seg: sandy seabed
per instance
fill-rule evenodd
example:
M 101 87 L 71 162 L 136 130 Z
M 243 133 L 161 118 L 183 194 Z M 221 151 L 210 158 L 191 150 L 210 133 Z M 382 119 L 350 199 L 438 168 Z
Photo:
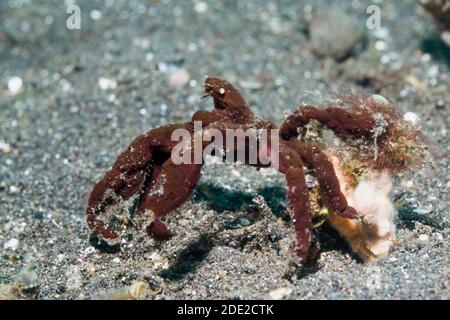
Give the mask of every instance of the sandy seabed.
M 348 59 L 340 61 L 314 56 L 305 19 L 311 5 L 317 9 L 328 8 L 333 1 L 236 1 L 224 2 L 174 1 L 77 1 L 82 13 L 81 30 L 69 30 L 64 26 L 67 16 L 64 2 L 53 0 L 41 4 L 0 1 L 0 28 L 11 37 L 0 39 L 0 281 L 3 292 L 21 280 L 32 288 L 23 297 L 45 299 L 85 299 L 101 296 L 103 291 L 129 286 L 139 280 L 150 284 L 147 299 L 252 298 L 327 299 L 349 298 L 374 299 L 449 299 L 449 193 L 450 51 L 439 40 L 430 18 L 413 0 L 382 2 L 382 30 L 370 31 L 365 26 L 369 1 L 341 1 L 341 8 L 359 22 L 365 35 Z M 399 177 L 395 182 L 393 197 L 398 211 L 397 227 L 398 241 L 393 254 L 370 265 L 360 263 L 339 236 L 325 225 L 318 230 L 322 250 L 316 263 L 293 274 L 286 273 L 293 231 L 289 225 L 259 214 L 252 200 L 257 195 L 263 196 L 274 214 L 280 216 L 286 212 L 283 177 L 273 172 L 232 165 L 212 164 L 204 168 L 202 178 L 193 198 L 166 219 L 175 236 L 168 243 L 159 244 L 133 229 L 118 251 L 92 246 L 84 214 L 88 195 L 92 187 L 134 137 L 159 125 L 188 120 L 194 111 L 212 108 L 211 100 L 201 99 L 204 75 L 217 75 L 238 85 L 257 114 L 276 123 L 302 103 L 320 104 L 330 98 L 332 93 L 350 90 L 381 94 L 396 102 L 400 110 L 417 114 L 426 135 L 436 143 L 440 156 L 421 170 Z M 171 75 L 182 69 L 175 80 Z

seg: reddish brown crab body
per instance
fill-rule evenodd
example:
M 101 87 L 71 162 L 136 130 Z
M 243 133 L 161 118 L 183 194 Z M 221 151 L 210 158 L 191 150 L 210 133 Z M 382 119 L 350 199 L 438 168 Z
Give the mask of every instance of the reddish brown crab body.
M 107 224 L 107 207 L 121 201 L 127 200 L 135 194 L 139 195 L 137 210 L 137 225 L 146 229 L 151 236 L 158 240 L 168 240 L 171 236 L 170 230 L 158 219 L 174 210 L 189 198 L 200 177 L 202 164 L 175 164 L 171 158 L 171 153 L 178 142 L 171 139 L 173 132 L 177 129 L 185 129 L 194 136 L 194 121 L 201 121 L 203 134 L 213 129 L 223 132 L 228 129 L 277 129 L 274 124 L 254 116 L 249 106 L 236 88 L 226 81 L 209 76 L 204 82 L 206 95 L 213 98 L 215 109 L 211 111 L 199 111 L 194 114 L 191 121 L 186 123 L 169 125 L 154 129 L 134 140 L 131 144 L 118 158 L 111 169 L 96 185 L 91 193 L 87 210 L 87 220 L 90 228 L 101 238 L 107 240 L 116 240 L 120 235 Z M 308 190 L 305 178 L 304 166 L 314 172 L 328 208 L 333 212 L 347 218 L 356 217 L 356 211 L 347 205 L 346 199 L 342 193 L 332 164 L 324 153 L 316 147 L 297 139 L 299 127 L 303 127 L 311 120 L 317 120 L 338 134 L 359 137 L 370 137 L 375 124 L 372 118 L 363 112 L 350 112 L 339 108 L 321 109 L 308 107 L 300 108 L 283 123 L 280 132 L 279 146 L 276 150 L 272 145 L 260 142 L 257 147 L 264 151 L 256 163 L 244 163 L 258 168 L 267 166 L 267 157 L 273 166 L 274 152 L 278 152 L 276 168 L 286 177 L 288 203 L 297 237 L 296 254 L 303 260 L 307 259 L 310 245 L 313 238 L 313 227 L 308 198 Z M 238 148 L 250 149 L 248 144 L 241 146 L 232 143 L 232 151 L 238 151 Z M 201 148 L 205 150 L 209 143 L 202 143 Z M 226 142 L 216 145 L 222 149 Z

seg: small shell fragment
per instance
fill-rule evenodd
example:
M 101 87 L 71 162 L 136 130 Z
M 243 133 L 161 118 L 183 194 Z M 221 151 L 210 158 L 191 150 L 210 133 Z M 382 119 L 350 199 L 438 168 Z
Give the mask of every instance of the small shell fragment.
M 284 298 L 289 296 L 292 293 L 293 289 L 291 288 L 286 287 L 282 287 L 277 289 L 276 289 L 269 292 L 269 296 L 273 299 L 276 300 L 280 300 Z
M 99 293 L 92 296 L 92 300 L 137 300 L 144 299 L 148 294 L 149 296 L 150 290 L 149 285 L 145 282 L 141 281 L 137 281 L 129 286 L 107 290 Z
M 17 76 L 13 76 L 9 78 L 7 83 L 8 89 L 11 95 L 15 95 L 19 94 L 22 90 L 23 84 L 23 79 Z

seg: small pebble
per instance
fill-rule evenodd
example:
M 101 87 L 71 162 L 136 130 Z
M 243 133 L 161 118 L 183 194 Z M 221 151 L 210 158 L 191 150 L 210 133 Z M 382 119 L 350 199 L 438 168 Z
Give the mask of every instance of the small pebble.
M 66 283 L 66 288 L 69 290 L 75 290 L 81 287 L 82 278 L 81 275 L 79 267 L 75 265 L 71 265 L 67 270 L 66 275 L 67 278 Z
M 347 57 L 362 38 L 361 26 L 349 15 L 344 11 L 338 8 L 330 8 L 328 9 L 318 11 L 315 15 L 312 23 L 310 26 L 310 39 L 312 46 L 314 52 L 320 56 L 325 57 L 331 57 L 337 59 L 341 59 Z
M 387 50 L 388 46 L 389 45 L 385 44 L 387 43 L 381 40 L 379 40 L 375 42 L 375 49 L 381 51 Z
M 196 2 L 194 6 L 194 10 L 198 13 L 202 13 L 207 12 L 205 11 L 209 8 L 208 7 L 207 3 L 202 1 L 197 1 L 199 2 Z
M 415 208 L 414 211 L 415 213 L 420 214 L 425 214 L 430 213 L 430 210 L 429 210 L 422 208 Z
M 372 94 L 371 99 L 380 104 L 385 105 L 389 105 L 389 102 L 384 96 L 380 95 L 373 95 Z
M 24 290 L 28 290 L 33 289 L 39 287 L 39 278 L 36 272 L 29 267 L 24 267 L 19 273 L 16 277 L 15 281 L 17 285 L 18 285 Z
M 260 82 L 251 80 L 248 81 L 242 80 L 238 82 L 243 88 L 248 89 L 257 90 L 261 88 L 262 86 L 262 84 Z
M 9 78 L 7 84 L 9 92 L 13 95 L 15 95 L 19 94 L 22 90 L 23 85 L 23 81 L 20 77 L 16 76 L 14 76 Z
M 3 247 L 5 250 L 9 249 L 14 251 L 18 248 L 19 242 L 17 239 L 13 238 L 4 243 Z
M 169 66 L 165 63 L 163 62 L 159 62 L 158 64 L 157 62 L 157 67 L 159 71 L 159 72 L 164 73 L 165 73 L 169 70 Z
M 189 224 L 189 220 L 185 219 L 180 219 L 178 222 L 179 225 L 182 226 L 187 226 Z
M 149 61 L 153 61 L 154 57 L 154 54 L 150 52 L 151 53 L 147 53 L 145 59 L 146 57 L 146 61 L 151 62 Z
M 250 225 L 251 224 L 249 220 L 245 218 L 241 218 L 240 217 L 239 222 L 240 225 L 245 227 Z
M 96 266 L 92 263 L 87 263 L 85 267 L 86 271 L 90 274 L 92 275 L 95 274 L 96 270 Z
M 402 183 L 406 188 L 410 188 L 414 186 L 414 182 L 411 180 L 407 180 L 409 181 L 406 181 Z
M 408 121 L 412 124 L 415 125 L 419 123 L 420 121 L 420 119 L 418 115 L 412 112 L 406 112 L 404 115 L 404 120 Z
M 445 31 L 441 33 L 441 38 L 445 44 L 449 47 L 450 47 L 450 31 Z
M 102 18 L 102 12 L 98 10 L 92 10 L 90 13 L 90 15 L 91 19 L 96 20 L 98 20 Z
M 98 81 L 99 87 L 103 90 L 111 90 L 116 89 L 117 85 L 117 84 L 116 80 L 104 77 L 100 77 Z
M 149 285 L 145 282 L 141 281 L 135 281 L 132 285 L 124 287 L 111 289 L 97 293 L 92 296 L 92 299 L 97 300 L 137 300 L 142 299 L 149 295 L 150 291 Z
M 11 153 L 12 149 L 10 145 L 4 142 L 0 141 L 0 149 L 1 149 L 3 153 L 7 154 Z
M 293 290 L 290 288 L 286 287 L 282 287 L 271 291 L 270 292 L 269 294 L 272 299 L 277 300 L 283 299 L 291 294 Z
M 175 87 L 182 87 L 190 80 L 190 76 L 186 69 L 182 68 L 181 68 L 172 73 L 169 78 L 169 84 Z

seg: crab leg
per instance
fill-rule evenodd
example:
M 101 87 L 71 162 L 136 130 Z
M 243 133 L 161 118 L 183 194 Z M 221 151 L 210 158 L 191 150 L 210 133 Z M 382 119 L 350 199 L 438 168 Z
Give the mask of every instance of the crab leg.
M 150 163 L 157 160 L 161 153 L 167 153 L 173 146 L 173 142 L 170 141 L 171 132 L 176 129 L 185 127 L 185 124 L 162 126 L 136 138 L 129 146 L 118 158 L 111 168 L 100 181 L 96 184 L 91 193 L 88 202 L 88 206 L 86 211 L 88 227 L 104 240 L 114 240 L 118 238 L 118 233 L 109 227 L 106 222 L 101 219 L 107 207 L 112 205 L 118 202 L 127 200 L 140 190 L 144 182 Z
M 289 206 L 293 219 L 294 226 L 297 236 L 296 246 L 295 250 L 298 257 L 303 261 L 307 261 L 311 241 L 313 238 L 313 229 L 312 218 L 310 214 L 309 205 L 308 190 L 304 173 L 302 160 L 297 151 L 289 146 L 290 141 L 280 141 L 279 151 L 279 161 L 277 169 L 285 175 L 288 189 L 287 196 Z M 206 132 L 210 129 L 216 129 L 225 134 L 227 129 L 240 129 L 244 131 L 250 128 L 255 129 L 255 124 L 243 124 L 239 125 L 234 123 L 214 123 L 206 128 Z M 247 144 L 239 145 L 234 140 L 232 146 L 234 152 L 248 152 L 252 146 Z M 275 127 L 270 123 L 266 122 L 261 125 L 267 129 L 272 129 Z M 257 167 L 265 166 L 258 162 L 245 164 L 250 165 Z M 262 144 L 259 148 L 271 149 L 271 146 Z M 228 148 L 231 146 L 224 141 L 224 145 L 216 145 L 222 147 L 226 144 Z
M 146 230 L 151 236 L 157 240 L 168 240 L 172 235 L 165 224 L 159 219 L 177 208 L 189 198 L 197 183 L 201 175 L 201 168 L 203 164 L 203 153 L 206 147 L 211 144 L 221 148 L 225 147 L 223 143 L 217 145 L 216 141 L 204 141 L 202 138 L 199 150 L 191 147 L 190 154 L 190 160 L 193 162 L 195 158 L 194 151 L 201 152 L 202 158 L 200 163 L 186 163 L 175 164 L 170 157 L 161 164 L 153 164 L 152 173 L 148 177 L 144 185 L 144 191 L 140 198 L 137 210 L 137 215 L 139 219 L 139 224 L 146 225 Z M 193 135 L 191 143 L 195 144 L 195 139 L 202 137 L 203 132 L 210 132 L 211 129 L 219 130 L 221 134 L 224 134 L 227 127 L 232 127 L 235 125 L 231 123 L 224 124 L 219 122 L 211 122 L 215 117 L 213 113 L 200 111 L 196 113 L 193 117 L 196 121 L 202 119 L 207 119 L 202 125 L 204 130 L 198 135 Z
M 96 184 L 90 195 L 87 210 L 87 218 L 88 226 L 97 234 L 105 240 L 113 240 L 118 237 L 118 233 L 110 228 L 105 222 L 99 219 L 98 215 L 103 212 L 107 206 L 115 203 L 119 200 L 127 200 L 140 189 L 144 180 L 146 172 L 146 168 L 151 158 L 151 149 L 143 143 L 144 137 L 140 136 L 121 154 L 114 164 L 111 170 L 107 172 L 103 178 Z
M 370 137 L 374 133 L 372 131 L 376 124 L 372 114 L 361 107 L 355 107 L 352 109 L 346 110 L 336 107 L 318 108 L 311 106 L 305 106 L 299 108 L 284 121 L 280 129 L 281 138 L 288 140 L 298 136 L 298 128 L 301 128 L 308 124 L 311 120 L 316 120 L 336 133 L 342 135 L 349 135 L 357 137 Z
M 301 141 L 286 141 L 286 143 L 296 151 L 309 169 L 314 170 L 317 179 L 321 190 L 325 196 L 328 209 L 345 218 L 355 218 L 357 214 L 356 210 L 348 205 L 345 197 L 341 191 L 340 184 L 332 164 L 324 153 L 314 147 L 309 146 Z
M 310 244 L 313 238 L 313 229 L 312 218 L 310 212 L 307 186 L 302 162 L 298 154 L 292 149 L 285 144 L 280 144 L 280 162 L 279 171 L 284 174 L 285 174 L 287 186 L 287 198 L 289 207 L 293 218 L 293 222 L 297 237 L 297 241 L 295 249 L 297 256 L 303 261 L 307 261 Z
M 146 228 L 146 231 L 157 240 L 168 240 L 172 235 L 163 222 L 158 219 L 179 207 L 183 203 L 188 200 L 200 177 L 201 165 L 197 164 L 184 164 L 176 165 L 169 159 L 153 170 L 154 174 L 146 181 L 144 193 L 140 197 L 137 214 L 142 225 L 149 218 L 153 220 Z

